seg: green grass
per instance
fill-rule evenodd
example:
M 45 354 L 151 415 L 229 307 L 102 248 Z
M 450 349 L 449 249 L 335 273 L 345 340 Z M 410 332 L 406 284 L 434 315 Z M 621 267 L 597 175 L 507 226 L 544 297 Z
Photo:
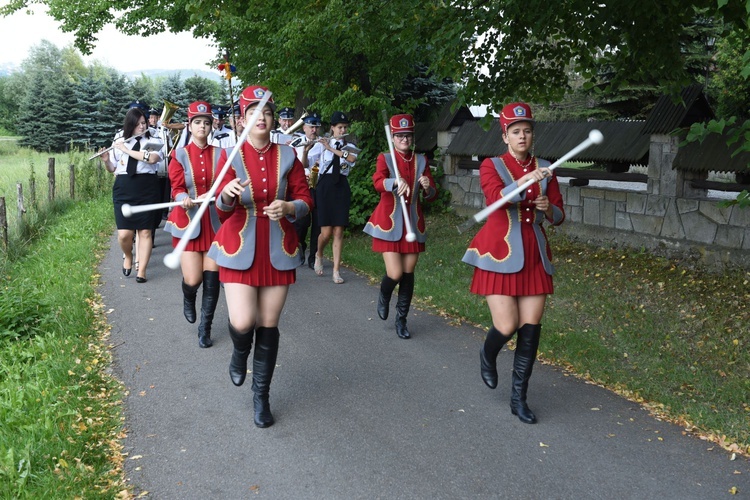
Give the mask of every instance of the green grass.
M 695 426 L 697 431 L 730 448 L 750 452 L 750 322 L 750 271 L 732 270 L 720 275 L 709 273 L 688 263 L 664 259 L 650 254 L 624 249 L 606 249 L 571 241 L 550 228 L 549 233 L 557 270 L 555 277 L 555 294 L 550 297 L 543 321 L 544 329 L 540 349 L 542 358 L 647 406 L 659 415 L 685 425 Z M 454 227 L 462 220 L 452 215 L 429 215 L 427 251 L 421 255 L 416 273 L 415 298 L 417 302 L 451 318 L 486 327 L 490 324 L 490 315 L 483 298 L 468 293 L 473 268 L 461 262 L 461 258 L 475 232 L 459 235 Z M 382 257 L 371 251 L 371 238 L 357 231 L 345 240 L 344 263 L 379 281 L 384 272 Z
M 108 331 L 96 291 L 98 276 L 95 271 L 112 232 L 111 202 L 103 195 L 95 200 L 73 204 L 49 219 L 49 224 L 38 232 L 22 257 L 10 263 L 1 277 L 0 300 L 0 455 L 0 498 L 111 498 L 125 488 L 122 475 L 120 448 L 122 387 L 107 372 L 111 359 L 105 343 Z

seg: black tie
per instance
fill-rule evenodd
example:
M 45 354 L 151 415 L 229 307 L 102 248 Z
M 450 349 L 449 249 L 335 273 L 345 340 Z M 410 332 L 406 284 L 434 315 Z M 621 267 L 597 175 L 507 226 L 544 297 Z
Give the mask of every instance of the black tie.
M 338 184 L 340 177 L 340 157 L 334 153 L 332 163 L 332 170 L 333 180 L 334 184 Z M 341 150 L 341 143 L 337 141 L 335 147 L 336 150 Z
M 130 156 L 128 160 L 127 167 L 126 171 L 129 176 L 134 176 L 137 172 L 137 168 L 138 160 Z M 131 151 L 140 151 L 140 141 L 137 139 Z

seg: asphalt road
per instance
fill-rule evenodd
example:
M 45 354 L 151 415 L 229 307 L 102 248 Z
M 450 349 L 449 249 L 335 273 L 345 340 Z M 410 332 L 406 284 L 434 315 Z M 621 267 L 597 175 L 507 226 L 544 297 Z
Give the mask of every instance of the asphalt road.
M 333 285 L 328 261 L 322 278 L 306 267 L 299 269 L 280 323 L 281 342 L 270 402 L 277 424 L 265 430 L 252 424 L 252 394 L 249 382 L 237 389 L 227 375 L 232 346 L 226 330 L 226 305 L 222 294 L 214 325 L 214 348 L 200 349 L 197 345 L 197 325 L 189 325 L 182 316 L 181 274 L 162 265 L 162 257 L 172 249 L 167 234 L 159 230 L 146 284 L 121 275 L 121 254 L 113 235 L 111 248 L 101 264 L 101 294 L 109 312 L 114 371 L 128 389 L 124 403 L 126 474 L 136 493 L 157 499 L 323 498 L 328 499 L 557 498 L 561 499 L 638 498 L 712 499 L 750 497 L 750 461 L 688 434 L 682 428 L 651 417 L 643 408 L 599 387 L 580 381 L 551 366 L 536 365 L 529 389 L 529 403 L 540 423 L 527 426 L 511 415 L 508 407 L 512 353 L 504 349 L 499 358 L 500 384 L 493 392 L 480 380 L 478 353 L 484 333 L 470 326 L 453 326 L 441 317 L 414 309 L 408 318 L 412 340 L 399 340 L 390 321 L 382 322 L 375 313 L 376 286 L 344 268 L 345 285 Z

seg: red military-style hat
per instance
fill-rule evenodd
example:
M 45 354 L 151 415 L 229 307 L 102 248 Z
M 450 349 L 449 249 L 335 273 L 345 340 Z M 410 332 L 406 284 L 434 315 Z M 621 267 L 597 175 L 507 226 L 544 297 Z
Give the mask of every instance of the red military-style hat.
M 403 133 L 414 133 L 415 126 L 413 116 L 409 114 L 398 114 L 390 117 L 390 128 L 392 134 Z
M 520 102 L 516 102 L 505 105 L 503 108 L 499 119 L 503 133 L 507 132 L 508 127 L 516 122 L 525 121 L 529 122 L 533 124 L 534 121 L 531 109 L 528 104 Z
M 200 116 L 207 117 L 210 121 L 212 118 L 212 110 L 211 106 L 208 102 L 202 101 L 196 101 L 191 103 L 188 107 L 187 114 L 189 122 L 195 118 Z
M 265 93 L 269 91 L 268 88 L 260 86 L 248 86 L 241 92 L 239 99 L 239 103 L 242 115 L 244 116 L 247 108 L 252 105 L 260 102 L 264 98 Z M 275 113 L 275 105 L 272 97 L 268 100 L 267 104 Z

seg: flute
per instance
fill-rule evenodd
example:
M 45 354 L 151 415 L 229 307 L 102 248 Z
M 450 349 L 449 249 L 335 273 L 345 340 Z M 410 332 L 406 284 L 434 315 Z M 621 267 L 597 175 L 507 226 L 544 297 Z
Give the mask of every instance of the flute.
M 206 199 L 214 197 L 220 183 L 231 166 L 232 162 L 245 142 L 250 131 L 255 125 L 263 110 L 272 95 L 272 91 L 266 91 L 232 150 L 219 174 L 216 177 L 212 186 L 206 195 Z M 165 255 L 163 261 L 166 266 L 172 269 L 177 269 L 180 264 L 180 258 L 188 244 L 196 227 L 200 224 L 201 218 L 210 204 L 205 203 L 201 203 L 197 213 L 191 221 L 177 245 L 171 253 Z
M 401 184 L 402 180 L 399 174 L 395 151 L 391 137 L 390 128 L 386 111 L 382 109 L 382 113 L 385 124 L 385 130 L 387 139 L 397 185 Z M 404 196 L 399 196 L 400 204 L 402 210 L 405 227 L 407 233 L 405 238 L 407 242 L 413 242 L 416 240 L 416 236 L 412 229 L 405 201 Z
M 124 217 L 128 218 L 132 216 L 133 214 L 180 206 L 182 206 L 182 201 L 175 201 L 173 202 L 167 202 L 151 204 L 139 205 L 133 206 L 129 204 L 122 204 L 121 210 Z M 192 200 L 194 204 L 201 204 L 208 201 L 209 203 L 215 201 L 215 197 L 210 198 L 198 199 Z
M 485 208 L 457 227 L 458 233 L 463 233 L 476 223 L 481 221 L 510 201 L 514 197 L 526 189 L 537 181 L 532 179 L 524 183 L 509 193 Z M 600 144 L 603 140 L 603 135 L 599 130 L 593 129 L 589 134 L 587 139 L 583 141 L 548 167 L 547 167 L 550 172 L 580 152 L 594 144 Z

